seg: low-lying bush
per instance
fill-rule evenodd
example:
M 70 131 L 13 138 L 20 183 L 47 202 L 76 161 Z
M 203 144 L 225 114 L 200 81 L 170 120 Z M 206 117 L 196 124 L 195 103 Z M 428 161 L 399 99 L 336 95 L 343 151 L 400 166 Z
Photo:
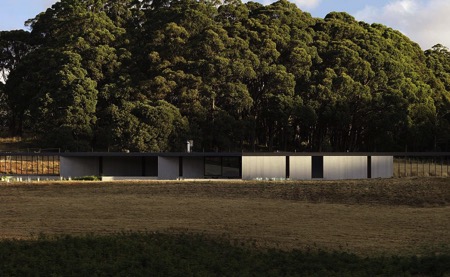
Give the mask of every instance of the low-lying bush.
M 98 176 L 84 176 L 80 177 L 77 177 L 72 179 L 72 180 L 79 181 L 99 181 L 102 179 Z

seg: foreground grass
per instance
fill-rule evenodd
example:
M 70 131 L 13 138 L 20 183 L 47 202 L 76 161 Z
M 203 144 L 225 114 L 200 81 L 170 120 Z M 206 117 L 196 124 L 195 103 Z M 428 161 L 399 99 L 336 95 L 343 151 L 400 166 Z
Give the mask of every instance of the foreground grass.
M 0 184 L 0 239 L 12 239 L 29 240 L 42 233 L 57 236 L 66 235 L 81 236 L 87 233 L 102 235 L 115 234 L 122 231 L 149 232 L 202 233 L 218 237 L 225 235 L 236 241 L 255 241 L 255 246 L 290 251 L 297 248 L 305 251 L 310 247 L 329 251 L 345 251 L 364 256 L 416 256 L 438 253 L 450 254 L 450 187 L 447 178 L 417 178 L 379 180 L 284 182 L 66 182 L 7 183 Z
M 250 246 L 236 245 L 224 238 L 212 239 L 203 235 L 183 234 L 179 235 L 152 233 L 123 233 L 119 234 L 74 236 L 41 237 L 36 240 L 0 240 L 0 276 L 445 276 L 450 273 L 450 255 L 404 256 L 362 257 L 346 252 L 300 251 L 262 250 Z

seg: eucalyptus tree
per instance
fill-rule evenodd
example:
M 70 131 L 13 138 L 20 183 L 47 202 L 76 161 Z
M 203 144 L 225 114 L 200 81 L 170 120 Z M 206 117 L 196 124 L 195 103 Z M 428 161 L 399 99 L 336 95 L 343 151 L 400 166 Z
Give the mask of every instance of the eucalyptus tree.
M 3 86 L 7 82 L 9 74 L 16 69 L 19 64 L 24 57 L 35 49 L 29 32 L 22 30 L 14 30 L 12 31 L 4 31 L 0 32 L 0 85 Z M 1 119 L 0 127 L 5 128 L 8 124 L 11 135 L 20 135 L 21 131 L 16 128 L 18 122 L 14 119 L 9 106 L 8 105 L 8 100 L 7 93 L 4 88 L 0 90 L 0 121 Z
M 3 133 L 6 129 L 8 125 L 9 109 L 7 102 L 6 94 L 4 92 L 4 83 L 2 82 L 0 82 L 0 132 Z
M 364 116 L 366 111 L 367 104 L 371 99 L 370 89 L 367 84 L 369 79 L 375 75 L 369 62 L 362 57 L 362 49 L 358 41 L 367 31 L 350 16 L 344 13 L 329 13 L 324 20 L 318 21 L 315 27 L 316 31 L 316 38 L 314 42 L 321 60 L 314 65 L 311 82 L 310 91 L 306 100 L 317 111 L 318 121 L 314 129 L 314 148 L 319 149 L 338 150 L 342 151 L 349 150 L 355 150 L 361 143 L 360 139 L 361 133 L 365 126 Z
M 384 111 L 372 118 L 375 124 L 381 127 L 381 130 L 388 130 L 392 135 L 390 139 L 397 150 L 433 150 L 433 137 L 435 136 L 436 112 L 436 107 L 434 97 L 436 91 L 430 86 L 430 82 L 432 75 L 427 67 L 425 54 L 420 48 L 418 44 L 413 42 L 408 38 L 399 32 L 381 25 L 372 25 L 380 35 L 384 42 L 383 48 L 384 62 L 384 72 L 387 78 L 386 82 L 377 85 L 379 102 Z M 389 119 L 393 123 L 385 124 Z M 389 149 L 389 146 L 384 145 L 383 148 Z
M 31 120 L 36 119 L 42 120 L 42 124 L 34 124 L 34 129 L 39 128 L 42 140 L 69 147 L 63 141 L 82 140 L 85 147 L 92 138 L 95 125 L 97 98 L 103 90 L 105 85 L 115 80 L 115 73 L 120 66 L 119 52 L 116 48 L 115 42 L 125 31 L 121 28 L 116 26 L 105 12 L 105 1 L 62 0 L 27 22 L 32 29 L 31 36 L 33 42 L 39 49 L 26 57 L 21 69 L 14 73 L 15 79 L 7 84 L 7 92 L 11 99 L 14 123 L 19 118 L 17 129 L 20 133 L 24 114 L 31 114 Z M 54 132 L 47 132 L 45 126 L 53 130 L 56 126 L 65 131 L 60 140 L 53 140 Z M 52 108 L 46 107 L 48 103 L 52 103 Z
M 111 115 L 112 125 L 109 135 L 112 142 L 112 150 L 149 151 L 182 151 L 183 142 L 185 142 L 184 134 L 187 130 L 187 122 L 186 118 L 182 117 L 178 109 L 174 106 L 162 100 L 153 103 L 148 101 L 136 102 L 125 102 L 120 106 L 112 105 L 109 107 Z
M 6 82 L 8 78 L 9 73 L 14 70 L 23 58 L 35 48 L 32 43 L 30 33 L 26 31 L 22 30 L 15 30 L 11 31 L 4 31 L 0 32 L 0 81 Z
M 430 49 L 425 51 L 427 65 L 433 74 L 433 77 L 430 81 L 430 85 L 435 92 L 433 96 L 436 108 L 436 125 L 434 145 L 435 150 L 450 150 L 450 53 L 447 47 L 440 44 L 437 44 Z
M 51 49 L 41 48 L 28 55 L 11 74 L 6 85 L 6 91 L 15 93 L 8 96 L 14 116 L 21 117 L 20 123 L 27 119 L 29 129 L 42 138 L 42 144 L 50 146 L 57 146 L 73 150 L 88 150 L 93 134 L 93 126 L 96 120 L 95 114 L 96 98 L 96 82 L 89 78 L 86 70 L 82 68 L 81 63 L 82 57 L 78 54 L 68 51 L 63 52 Z
M 45 141 L 71 149 L 104 148 L 119 150 L 148 151 L 180 150 L 186 139 L 194 139 L 199 150 L 236 150 L 240 149 L 271 150 L 423 150 L 445 148 L 449 140 L 450 67 L 448 50 L 439 44 L 424 53 L 419 46 L 397 31 L 382 25 L 359 22 L 348 14 L 332 12 L 323 19 L 316 19 L 284 0 L 265 6 L 255 2 L 242 3 L 238 0 L 215 1 L 171 0 L 62 0 L 28 22 L 32 32 L 16 31 L 0 33 L 0 64 L 2 72 L 9 75 L 4 86 L 0 87 L 0 98 L 7 107 L 0 107 L 1 111 L 7 111 L 12 133 L 21 134 L 24 130 L 32 131 Z
M 423 127 L 423 112 L 429 113 L 427 126 L 432 126 L 435 113 L 432 88 L 427 84 L 431 76 L 426 67 L 424 55 L 419 46 L 411 41 L 399 32 L 378 24 L 369 25 L 363 22 L 357 22 L 346 13 L 330 13 L 323 21 L 319 21 L 315 28 L 318 35 L 314 43 L 323 62 L 316 64 L 316 69 L 313 74 L 312 96 L 318 97 L 319 113 L 316 148 L 327 147 L 332 150 L 354 150 L 363 149 L 374 150 L 382 148 L 386 150 L 403 149 L 417 140 L 417 130 Z M 424 145 L 430 144 L 423 133 L 424 141 L 419 144 Z
M 286 1 L 279 1 L 266 7 L 252 2 L 247 3 L 248 16 L 244 17 L 239 25 L 229 29 L 248 44 L 252 59 L 250 65 L 254 74 L 244 77 L 243 82 L 247 88 L 252 99 L 252 105 L 247 115 L 250 125 L 249 144 L 255 150 L 257 145 L 270 149 L 286 149 L 288 140 L 286 131 L 290 129 L 293 118 L 294 103 L 300 98 L 296 96 L 296 78 L 306 80 L 306 73 L 303 69 L 308 68 L 308 51 L 304 41 L 312 38 L 307 29 L 312 25 L 313 21 L 311 17 L 303 13 L 292 4 Z M 296 56 L 298 63 L 288 61 L 295 53 L 300 54 Z M 306 61 L 306 67 L 301 66 L 302 61 Z

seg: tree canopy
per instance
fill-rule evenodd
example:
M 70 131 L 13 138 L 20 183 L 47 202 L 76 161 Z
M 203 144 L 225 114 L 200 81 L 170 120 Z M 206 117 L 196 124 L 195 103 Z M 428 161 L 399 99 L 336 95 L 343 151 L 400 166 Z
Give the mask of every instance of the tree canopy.
M 0 32 L 0 70 L 6 83 L 0 85 L 0 118 L 11 135 L 34 134 L 42 144 L 74 151 L 88 150 L 175 151 L 182 150 L 186 140 L 194 140 L 196 151 L 399 151 L 450 150 L 450 53 L 446 47 L 439 44 L 425 51 L 403 34 L 386 26 L 359 22 L 346 13 L 332 12 L 322 19 L 312 17 L 285 0 L 266 5 L 253 2 L 243 3 L 238 0 L 214 1 L 179 0 L 150 1 L 122 0 L 62 0 L 27 22 L 32 30 Z

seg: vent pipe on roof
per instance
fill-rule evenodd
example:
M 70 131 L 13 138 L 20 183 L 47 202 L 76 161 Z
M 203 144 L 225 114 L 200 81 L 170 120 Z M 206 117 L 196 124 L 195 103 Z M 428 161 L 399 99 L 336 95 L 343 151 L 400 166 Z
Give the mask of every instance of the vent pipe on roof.
M 191 149 L 193 146 L 194 145 L 193 140 L 189 140 L 186 142 L 187 146 L 187 153 L 191 153 Z

